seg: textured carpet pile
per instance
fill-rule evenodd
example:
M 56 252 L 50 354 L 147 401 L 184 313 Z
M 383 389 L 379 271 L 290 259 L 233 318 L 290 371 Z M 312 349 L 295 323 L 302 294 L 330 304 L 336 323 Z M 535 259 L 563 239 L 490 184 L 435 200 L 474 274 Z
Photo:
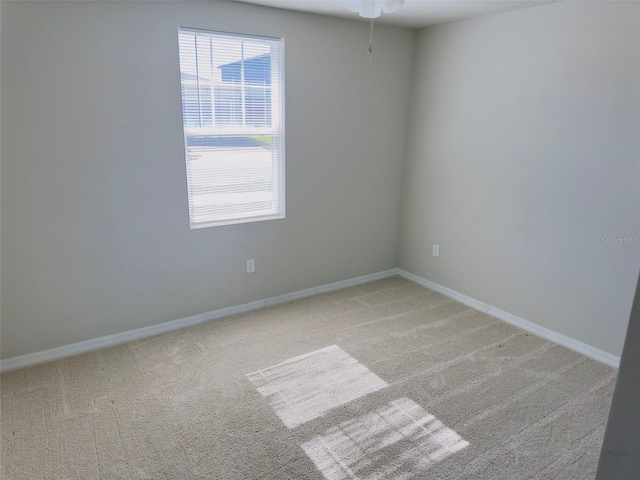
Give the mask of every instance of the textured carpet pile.
M 1 478 L 8 480 L 55 479 L 329 479 L 394 479 L 580 480 L 593 479 L 617 371 L 398 277 L 394 277 L 102 350 L 1 375 Z

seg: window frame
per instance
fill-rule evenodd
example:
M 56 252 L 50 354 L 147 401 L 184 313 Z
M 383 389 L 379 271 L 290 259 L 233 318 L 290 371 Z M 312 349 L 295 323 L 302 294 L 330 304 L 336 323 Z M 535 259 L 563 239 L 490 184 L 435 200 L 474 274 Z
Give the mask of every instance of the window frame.
M 187 185 L 187 201 L 190 230 L 220 226 L 233 225 L 283 219 L 286 218 L 286 183 L 285 138 L 286 125 L 285 118 L 285 39 L 280 37 L 232 32 L 180 26 L 178 30 L 178 70 L 180 81 L 181 114 L 184 145 L 184 161 L 186 170 L 188 160 L 187 131 L 192 128 L 185 125 L 185 113 L 182 107 L 183 100 L 183 87 L 179 36 L 182 31 L 222 36 L 244 40 L 263 40 L 276 43 L 278 51 L 277 81 L 278 85 L 278 90 L 277 94 L 279 101 L 277 105 L 279 109 L 279 128 L 272 134 L 278 143 L 277 152 L 277 164 L 275 172 L 278 177 L 278 188 L 276 192 L 279 209 L 276 213 L 241 217 L 204 222 L 194 223 L 192 218 L 191 205 L 192 194 L 187 175 L 186 181 Z M 271 84 L 271 119 L 275 118 L 273 97 L 274 99 L 273 78 Z M 243 132 L 248 126 L 238 127 L 237 135 L 249 135 L 257 133 Z M 241 108 L 247 108 L 244 103 Z M 211 112 L 215 117 L 215 112 Z

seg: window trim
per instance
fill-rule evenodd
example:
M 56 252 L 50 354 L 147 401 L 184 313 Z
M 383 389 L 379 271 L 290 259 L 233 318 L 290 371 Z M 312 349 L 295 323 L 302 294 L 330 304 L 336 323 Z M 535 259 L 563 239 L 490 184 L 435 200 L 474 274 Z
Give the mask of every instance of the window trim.
M 243 39 L 254 39 L 272 41 L 277 41 L 278 49 L 278 81 L 279 87 L 278 91 L 280 114 L 280 128 L 277 136 L 279 145 L 278 151 L 279 155 L 278 161 L 280 184 L 278 191 L 278 203 L 280 210 L 277 214 L 261 215 L 193 224 L 189 205 L 190 195 L 188 181 L 185 175 L 187 190 L 187 205 L 190 230 L 221 226 L 234 225 L 282 219 L 286 219 L 286 166 L 285 143 L 286 121 L 285 114 L 286 110 L 285 103 L 285 37 L 280 37 L 241 33 L 218 30 L 213 30 L 179 26 L 177 40 L 181 31 L 189 31 L 199 33 L 223 35 L 232 38 Z M 181 106 L 181 114 L 184 145 L 183 149 L 185 166 L 187 161 L 187 151 L 186 147 L 187 139 L 187 129 L 184 124 L 184 113 Z M 178 73 L 180 73 L 180 47 L 178 39 Z M 182 82 L 180 78 L 180 97 L 182 102 Z

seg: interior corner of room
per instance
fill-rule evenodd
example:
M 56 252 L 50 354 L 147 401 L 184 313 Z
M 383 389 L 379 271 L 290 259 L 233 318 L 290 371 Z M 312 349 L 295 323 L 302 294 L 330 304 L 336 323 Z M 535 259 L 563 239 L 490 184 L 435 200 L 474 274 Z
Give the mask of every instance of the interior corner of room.
M 2 358 L 7 359 L 265 299 L 396 268 L 615 356 L 620 356 L 640 257 L 640 246 L 627 242 L 640 230 L 638 176 L 638 59 L 637 5 L 629 2 L 560 2 L 415 30 L 381 24 L 375 26 L 375 64 L 367 68 L 368 23 L 237 3 L 131 2 L 2 2 Z M 194 230 L 188 229 L 176 35 L 178 25 L 286 37 L 286 131 L 287 215 L 285 220 Z M 258 270 L 248 277 L 245 260 L 256 259 Z M 440 245 L 439 257 L 432 256 L 432 244 Z M 153 31 L 137 28 L 142 20 Z
M 399 275 L 441 295 L 617 368 L 625 341 L 640 262 L 640 2 L 545 2 L 531 7 L 422 27 L 376 22 L 372 66 L 367 51 L 373 23 L 287 9 L 286 2 L 270 2 L 279 9 L 237 1 L 79 1 L 1 1 L 0 6 L 0 151 L 1 159 L 0 286 L 0 366 L 7 371 L 52 360 Z M 286 149 L 286 210 L 274 220 L 190 229 L 178 37 L 179 27 L 285 39 L 283 71 Z M 310 458 L 318 454 L 312 441 L 302 446 Z M 425 414 L 412 400 L 400 404 Z

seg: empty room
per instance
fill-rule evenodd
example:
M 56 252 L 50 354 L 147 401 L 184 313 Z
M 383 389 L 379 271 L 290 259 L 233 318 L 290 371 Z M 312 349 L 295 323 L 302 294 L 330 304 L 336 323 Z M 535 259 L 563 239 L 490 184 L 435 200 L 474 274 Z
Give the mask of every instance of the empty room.
M 0 478 L 8 480 L 57 479 L 382 480 L 639 480 L 640 470 L 640 295 L 636 290 L 640 268 L 640 1 L 469 0 L 96 0 L 60 1 L 0 0 L 0 420 Z

